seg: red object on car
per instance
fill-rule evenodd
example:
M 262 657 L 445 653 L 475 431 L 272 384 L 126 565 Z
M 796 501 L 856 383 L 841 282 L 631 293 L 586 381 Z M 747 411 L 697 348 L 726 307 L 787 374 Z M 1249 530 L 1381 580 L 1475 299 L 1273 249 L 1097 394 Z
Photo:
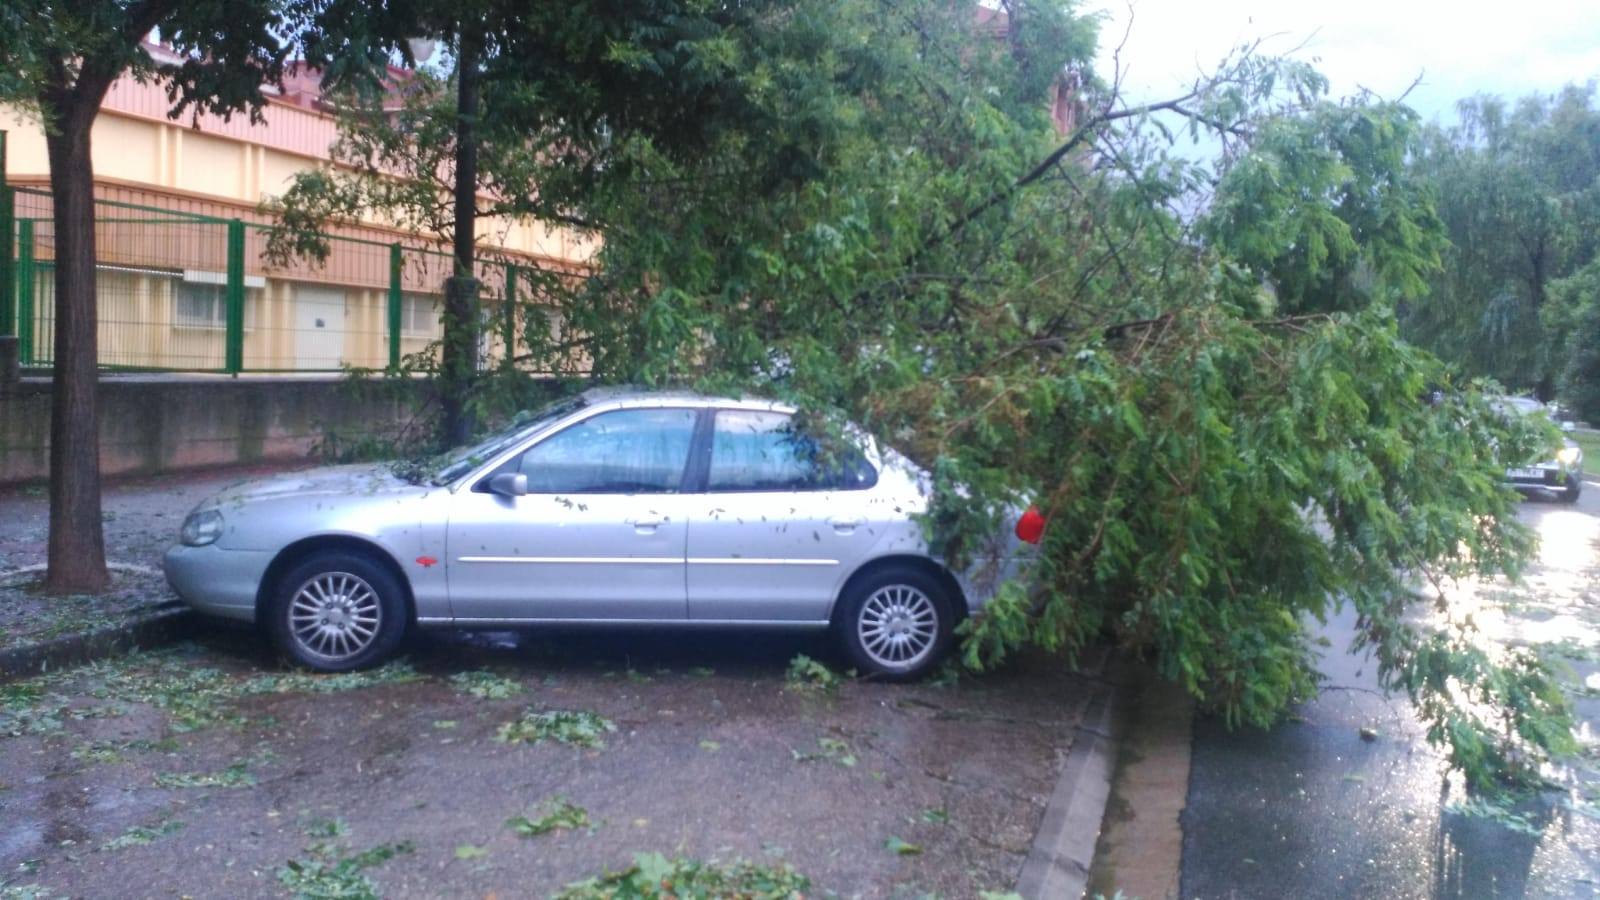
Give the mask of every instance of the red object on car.
M 1021 540 L 1030 544 L 1039 544 L 1046 524 L 1046 519 L 1036 506 L 1030 506 L 1017 521 L 1015 529 L 1016 536 Z

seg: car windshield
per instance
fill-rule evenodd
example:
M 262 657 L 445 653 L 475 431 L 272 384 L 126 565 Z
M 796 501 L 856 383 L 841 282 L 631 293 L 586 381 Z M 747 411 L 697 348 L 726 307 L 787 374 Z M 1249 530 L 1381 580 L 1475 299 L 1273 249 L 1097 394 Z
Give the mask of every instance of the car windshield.
M 1545 405 L 1534 399 L 1521 397 L 1512 397 L 1498 399 L 1494 404 L 1501 413 L 1513 413 L 1524 416 L 1547 412 Z
M 551 404 L 539 410 L 521 413 L 506 427 L 489 435 L 476 444 L 449 452 L 439 458 L 437 470 L 430 480 L 437 485 L 445 485 L 459 478 L 535 431 L 583 406 L 582 399 L 568 399 Z

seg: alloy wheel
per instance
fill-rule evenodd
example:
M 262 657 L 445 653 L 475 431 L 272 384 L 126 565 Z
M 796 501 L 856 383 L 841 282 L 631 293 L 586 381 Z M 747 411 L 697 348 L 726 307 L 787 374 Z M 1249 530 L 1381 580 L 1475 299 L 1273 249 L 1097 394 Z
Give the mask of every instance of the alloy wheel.
M 937 608 L 929 596 L 917 588 L 903 584 L 892 584 L 880 588 L 872 593 L 862 605 L 857 621 L 858 635 L 862 649 L 875 662 L 890 669 L 903 669 L 913 667 L 934 649 L 937 639 L 939 625 Z
M 332 663 L 347 661 L 366 650 L 377 637 L 382 614 L 378 595 L 367 581 L 352 573 L 333 571 L 317 574 L 306 581 L 294 594 L 289 606 L 289 631 L 294 642 L 306 653 Z

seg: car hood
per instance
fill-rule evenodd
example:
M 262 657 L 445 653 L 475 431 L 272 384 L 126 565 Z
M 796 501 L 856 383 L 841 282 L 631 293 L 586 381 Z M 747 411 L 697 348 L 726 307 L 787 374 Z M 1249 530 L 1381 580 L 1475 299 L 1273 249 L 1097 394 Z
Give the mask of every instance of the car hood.
M 242 482 L 224 489 L 214 499 L 213 504 L 221 507 L 288 496 L 337 495 L 352 497 L 390 495 L 401 493 L 423 493 L 432 488 L 407 482 L 396 475 L 388 463 L 322 467 Z

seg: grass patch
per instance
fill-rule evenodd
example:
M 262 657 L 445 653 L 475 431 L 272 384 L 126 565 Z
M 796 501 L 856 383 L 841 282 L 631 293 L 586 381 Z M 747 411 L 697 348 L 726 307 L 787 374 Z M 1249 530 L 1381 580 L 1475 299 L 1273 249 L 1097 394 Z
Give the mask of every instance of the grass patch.
M 505 824 L 519 835 L 525 837 L 536 837 L 558 830 L 576 830 L 590 827 L 591 823 L 587 810 L 574 804 L 562 797 L 556 797 L 542 803 L 538 811 L 543 813 L 537 818 L 521 815 L 509 818 Z
M 726 865 L 689 859 L 669 859 L 656 852 L 635 855 L 633 865 L 626 869 L 571 884 L 555 896 L 554 900 L 621 900 L 625 898 L 644 900 L 665 900 L 669 898 L 737 898 L 741 900 L 804 900 L 810 889 L 809 880 L 787 865 L 765 866 L 742 862 Z
M 1579 445 L 1583 452 L 1585 460 L 1585 473 L 1595 471 L 1589 464 L 1590 459 L 1600 461 L 1600 431 L 1576 431 L 1566 433 L 1566 436 Z
M 496 735 L 497 740 L 509 743 L 538 743 L 550 741 L 597 750 L 604 747 L 603 735 L 616 731 L 615 723 L 592 712 L 555 710 L 557 711 L 527 712 L 519 719 L 501 726 Z

